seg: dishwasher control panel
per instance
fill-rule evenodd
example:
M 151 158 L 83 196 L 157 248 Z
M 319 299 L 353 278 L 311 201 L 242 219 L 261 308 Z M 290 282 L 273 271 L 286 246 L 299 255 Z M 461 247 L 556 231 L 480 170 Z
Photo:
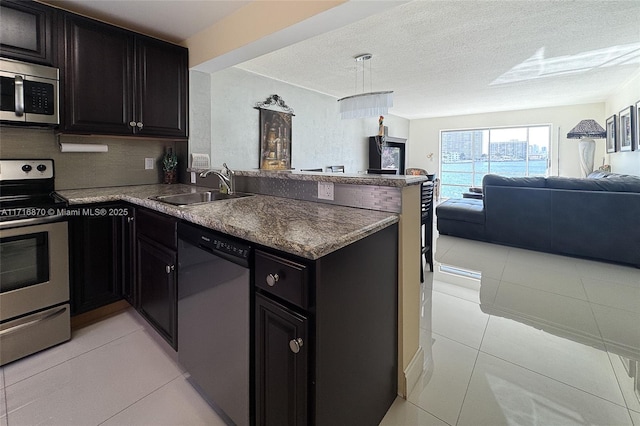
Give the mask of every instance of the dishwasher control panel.
M 230 241 L 224 238 L 217 236 L 207 235 L 201 234 L 200 236 L 201 244 L 212 249 L 225 252 L 229 254 L 244 258 L 244 259 L 248 258 L 250 250 L 248 246 L 245 246 L 234 241 Z
M 201 228 L 190 224 L 186 224 L 181 222 L 178 226 L 178 237 L 183 240 L 193 245 L 200 247 L 213 253 L 237 259 L 240 261 L 248 261 L 251 251 L 251 246 L 233 238 L 210 230 Z

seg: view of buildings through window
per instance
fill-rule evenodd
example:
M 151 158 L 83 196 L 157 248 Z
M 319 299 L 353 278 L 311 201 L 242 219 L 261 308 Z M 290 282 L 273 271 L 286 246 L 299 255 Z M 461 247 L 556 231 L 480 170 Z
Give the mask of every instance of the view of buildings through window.
M 546 176 L 548 172 L 551 125 L 536 126 L 505 128 L 442 131 L 440 144 L 441 196 L 445 198 L 462 198 L 462 194 L 468 192 L 470 187 L 481 187 L 484 175 L 491 173 L 511 177 L 536 176 Z

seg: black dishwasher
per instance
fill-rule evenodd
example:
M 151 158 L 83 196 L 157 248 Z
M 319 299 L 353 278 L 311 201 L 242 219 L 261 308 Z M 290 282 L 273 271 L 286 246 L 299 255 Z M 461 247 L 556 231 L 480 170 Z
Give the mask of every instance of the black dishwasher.
M 178 359 L 190 375 L 190 380 L 218 411 L 238 425 L 247 425 L 251 423 L 250 388 L 250 278 L 249 260 L 251 253 L 251 246 L 222 234 L 185 223 L 178 224 Z

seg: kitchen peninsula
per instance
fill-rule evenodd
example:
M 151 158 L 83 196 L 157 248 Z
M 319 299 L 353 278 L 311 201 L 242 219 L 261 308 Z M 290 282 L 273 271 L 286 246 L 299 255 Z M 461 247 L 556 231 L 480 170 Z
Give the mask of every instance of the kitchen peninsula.
M 70 206 L 100 203 L 125 202 L 176 217 L 239 238 L 313 260 L 356 241 L 398 221 L 396 214 L 363 210 L 303 201 L 292 201 L 284 198 L 260 195 L 205 203 L 183 207 L 175 206 L 149 199 L 154 196 L 177 194 L 210 190 L 200 186 L 158 184 L 58 191 L 69 201 Z
M 420 367 L 418 346 L 419 310 L 419 192 L 421 177 L 319 174 L 251 171 L 241 171 L 236 174 L 237 190 L 257 195 L 179 207 L 148 199 L 152 196 L 201 191 L 217 186 L 217 178 L 198 181 L 199 186 L 179 185 L 150 185 L 59 191 L 70 201 L 70 206 L 103 203 L 125 203 L 199 225 L 256 244 L 256 271 L 263 265 L 299 265 L 304 272 L 298 288 L 307 288 L 309 293 L 290 306 L 310 321 L 309 346 L 303 347 L 315 353 L 309 360 L 309 384 L 303 385 L 312 395 L 308 414 L 295 414 L 314 419 L 317 424 L 328 424 L 340 420 L 358 420 L 350 417 L 331 417 L 332 408 L 347 394 L 362 393 L 355 398 L 375 400 L 384 410 L 380 413 L 370 412 L 371 422 L 383 415 L 396 393 L 406 395 L 407 379 L 415 365 Z M 362 388 L 377 387 L 363 379 L 372 369 L 383 375 L 386 391 L 374 396 L 362 392 Z M 269 287 L 260 288 L 263 277 L 256 272 L 256 307 L 270 308 Z M 318 181 L 333 183 L 334 200 L 317 200 Z M 268 417 L 261 403 L 260 370 L 258 366 L 257 381 L 258 419 Z M 382 358 L 382 364 L 359 367 L 363 352 L 370 358 Z M 369 343 L 353 335 L 376 335 L 376 357 Z M 377 315 L 371 316 L 362 306 L 372 300 L 385 301 L 373 307 Z M 344 389 L 346 377 L 353 375 L 351 388 Z M 352 410 L 346 408 L 332 413 L 347 413 Z M 301 391 L 301 385 L 297 385 L 294 395 Z M 256 333 L 263 329 L 257 322 Z M 350 413 L 346 416 L 359 416 L 363 414 Z M 407 299 L 412 308 L 406 309 Z

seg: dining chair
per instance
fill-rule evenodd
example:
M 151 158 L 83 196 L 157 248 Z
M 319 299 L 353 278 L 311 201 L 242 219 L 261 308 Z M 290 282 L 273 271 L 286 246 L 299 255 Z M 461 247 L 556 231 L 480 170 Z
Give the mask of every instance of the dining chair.
M 420 199 L 421 211 L 421 249 L 420 270 L 421 282 L 424 282 L 424 270 L 422 262 L 422 257 L 424 256 L 426 262 L 429 266 L 431 271 L 433 271 L 433 233 L 434 193 L 434 181 L 426 181 L 421 183 Z

